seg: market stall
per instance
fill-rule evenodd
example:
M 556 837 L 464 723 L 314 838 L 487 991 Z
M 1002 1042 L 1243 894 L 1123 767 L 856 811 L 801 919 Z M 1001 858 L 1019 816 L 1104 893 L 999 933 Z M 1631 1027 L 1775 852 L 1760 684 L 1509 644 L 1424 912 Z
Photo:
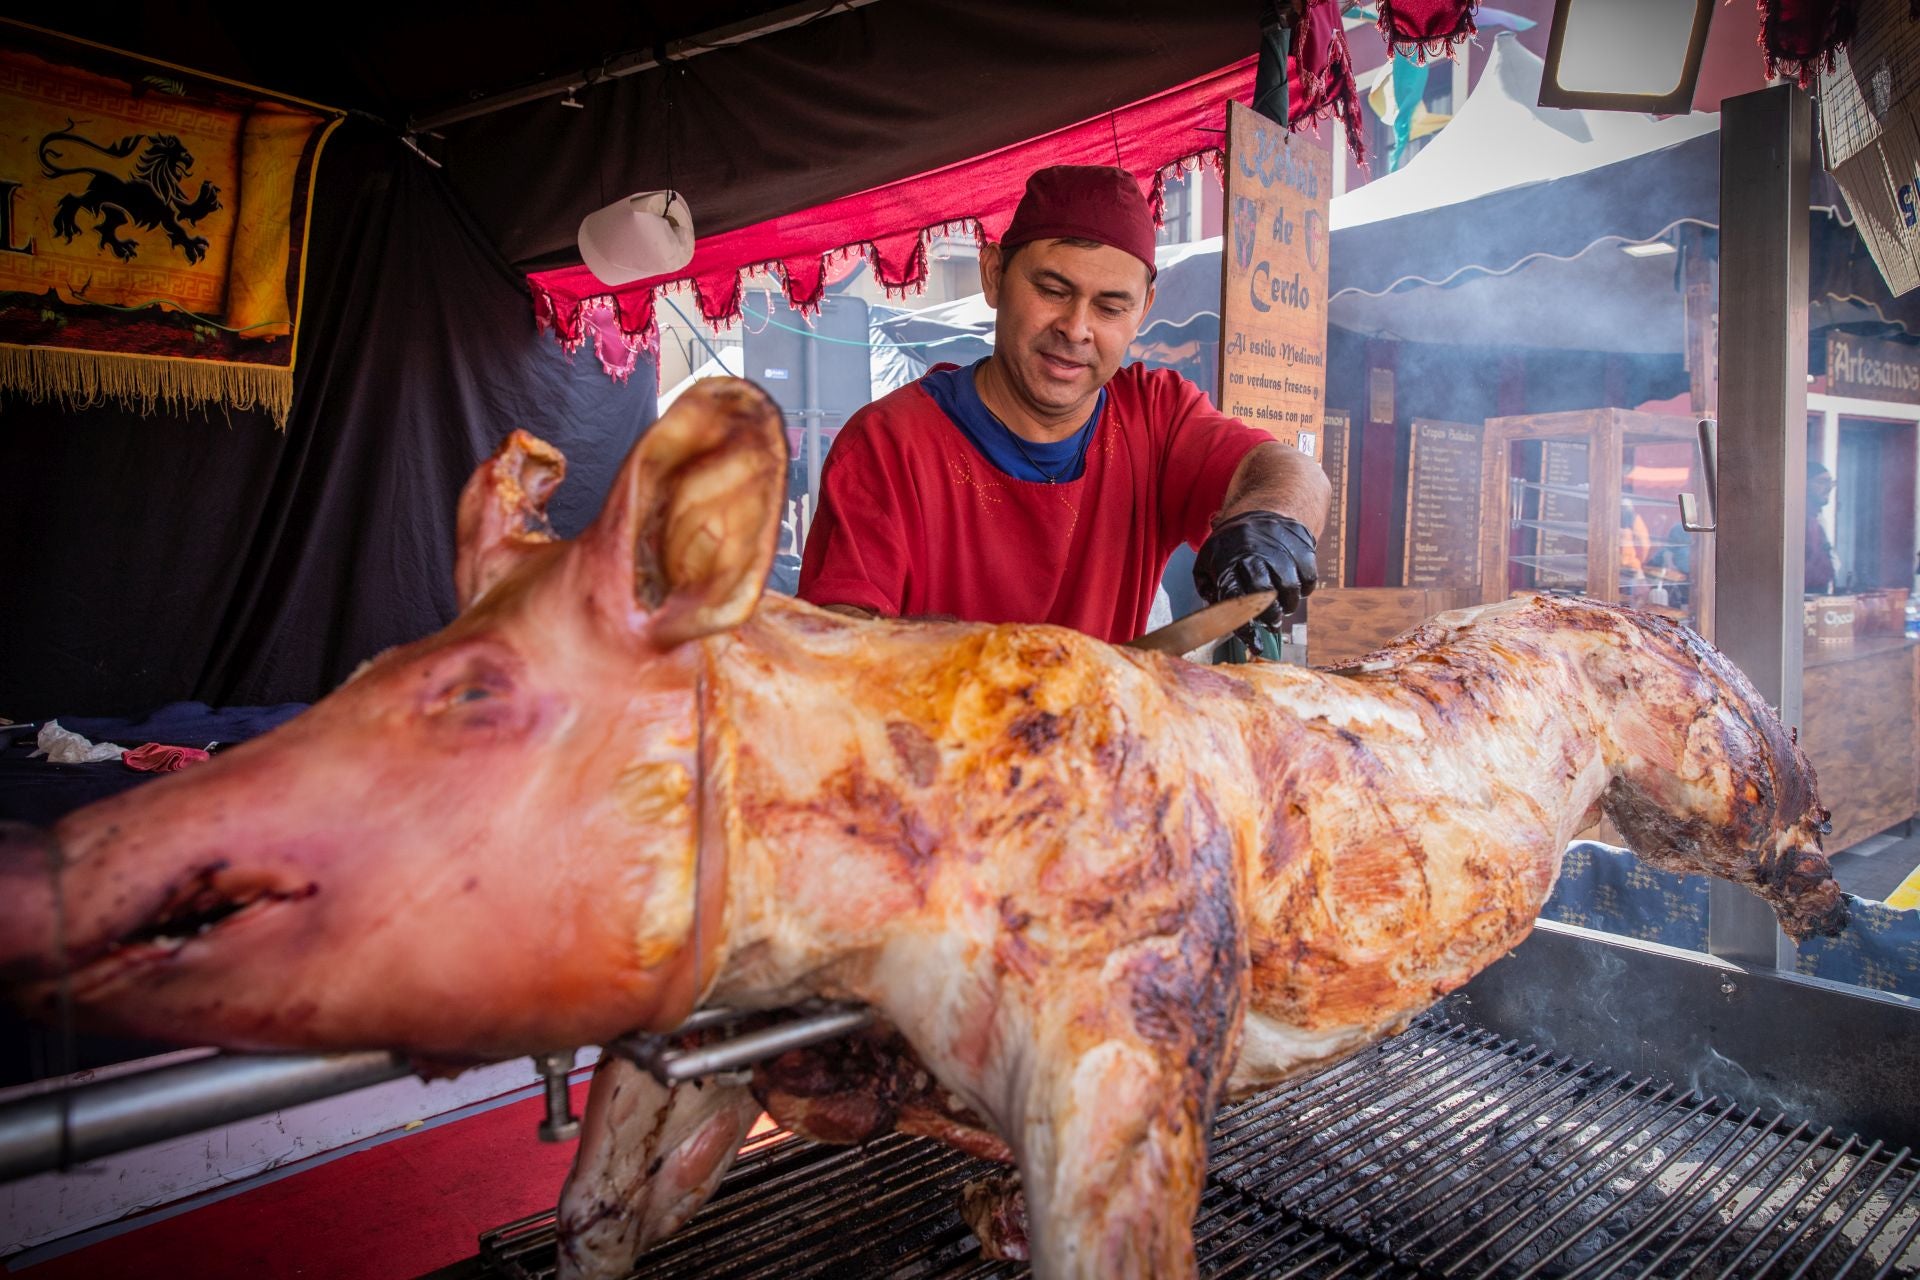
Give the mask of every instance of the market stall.
M 1216 669 L 1071 635 L 849 623 L 760 592 L 807 534 L 787 513 L 796 428 L 753 391 L 692 378 L 656 416 L 652 306 L 672 294 L 710 320 L 775 318 L 764 267 L 801 312 L 832 298 L 849 251 L 896 292 L 922 283 L 935 232 L 1004 233 L 1026 171 L 1058 157 L 1119 164 L 1151 196 L 1217 158 L 1216 113 L 1255 89 L 1257 15 L 1169 5 L 1100 12 L 879 1 L 814 10 L 731 5 L 699 31 L 666 9 L 595 14 L 609 29 L 511 52 L 511 23 L 466 51 L 529 96 L 481 115 L 429 71 L 399 107 L 411 128 L 345 123 L 318 170 L 300 366 L 286 423 L 7 403 L 15 470 L 49 481 L 13 518 L 27 627 L 0 644 L 0 712 L 139 712 L 168 700 L 317 703 L 294 727 L 47 831 L 0 828 L 6 978 L 52 1026 L 0 1105 L 0 1157 L 21 1270 L 268 1275 L 314 1265 L 356 1275 L 959 1275 L 1070 1272 L 1097 1244 L 1144 1274 L 1223 1274 L 1908 1274 L 1920 1263 L 1920 1125 L 1899 1070 L 1920 1031 L 1899 998 L 1801 979 L 1775 925 L 1737 961 L 1545 927 L 1503 964 L 1561 873 L 1564 839 L 1604 804 L 1651 856 L 1761 890 L 1809 969 L 1829 947 L 1868 959 L 1825 975 L 1885 990 L 1902 925 L 1848 904 L 1824 872 L 1821 811 L 1794 729 L 1847 801 L 1835 838 L 1901 818 L 1915 752 L 1856 745 L 1912 738 L 1913 648 L 1867 629 L 1807 662 L 1806 711 L 1676 629 L 1764 576 L 1672 535 L 1673 494 L 1712 488 L 1686 397 L 1753 373 L 1755 342 L 1714 354 L 1674 260 L 1599 256 L 1720 227 L 1713 124 L 1536 109 L 1522 52 L 1503 36 L 1472 100 L 1409 168 L 1336 200 L 1323 418 L 1293 424 L 1339 481 L 1329 580 L 1308 615 L 1330 658 L 1353 659 L 1441 611 L 1499 601 L 1342 673 Z M 632 189 L 666 185 L 689 193 L 702 238 L 686 272 L 608 288 L 570 258 L 579 217 Z M 1204 379 L 1221 240 L 1157 251 L 1163 292 L 1132 353 Z M 60 1079 L 73 1013 L 259 1048 L 366 1047 L 349 1057 L 188 1056 Z M 903 364 L 935 342 L 983 354 L 992 319 L 965 301 L 828 334 Z M 1436 54 L 1472 31 L 1468 5 L 1380 5 L 1391 38 Z M 1281 51 L 1321 50 L 1311 114 L 1350 111 L 1336 9 Z M 1844 556 L 1868 563 L 1859 450 L 1842 477 Z M 1424 230 L 1523 227 L 1499 263 Z M 108 1194 L 66 1203 L 66 1164 L 116 1159 Z M 1849 287 L 1831 313 L 1896 330 L 1893 311 Z M 280 69 L 323 100 L 324 40 Z M 364 54 L 371 81 L 420 54 L 400 40 Z M 1638 607 L 1632 616 L 1579 599 L 1504 600 L 1553 587 Z M 1564 864 L 1573 880 L 1629 855 L 1588 849 Z M 224 1199 L 223 1181 L 278 1169 L 293 1175 Z M 1034 1188 L 1023 1204 L 994 1161 L 1012 1154 Z M 1722 472 L 1794 477 L 1772 452 Z M 1528 142 L 1497 167 L 1495 116 Z M 576 1182 L 557 1211 L 559 1153 L 577 1152 Z M 1645 307 L 1563 306 L 1612 289 Z M 143 1223 L 109 1226 L 137 1205 L 180 1200 Z M 1755 555 L 1800 531 L 1725 540 Z M 174 1142 L 158 1167 L 115 1152 Z M 451 1087 L 395 1080 L 473 1067 Z M 1685 757 L 1713 784 L 1672 786 Z

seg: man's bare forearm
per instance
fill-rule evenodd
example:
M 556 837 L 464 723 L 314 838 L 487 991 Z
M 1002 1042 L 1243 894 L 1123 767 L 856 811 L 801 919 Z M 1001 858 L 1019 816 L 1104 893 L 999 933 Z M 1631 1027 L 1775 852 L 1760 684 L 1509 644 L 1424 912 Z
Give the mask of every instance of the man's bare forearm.
M 1215 522 L 1251 510 L 1266 510 L 1294 519 L 1318 538 L 1324 528 L 1330 505 L 1331 487 L 1325 472 L 1313 459 L 1294 448 L 1276 441 L 1259 445 L 1249 452 L 1237 467 Z

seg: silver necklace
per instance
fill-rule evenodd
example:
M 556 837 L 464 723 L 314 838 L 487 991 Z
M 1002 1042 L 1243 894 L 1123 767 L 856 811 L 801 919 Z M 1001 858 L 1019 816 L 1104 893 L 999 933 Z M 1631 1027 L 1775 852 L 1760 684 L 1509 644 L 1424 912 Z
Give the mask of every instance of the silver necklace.
M 1074 456 L 1068 463 L 1051 473 L 1041 466 L 1031 453 L 1026 449 L 1024 440 L 1008 426 L 1001 424 L 1022 456 L 1035 471 L 1044 477 L 1044 482 L 1050 485 L 1059 483 L 1061 477 L 1077 471 L 1084 460 L 1095 424 L 1091 421 L 1081 429 L 1081 440 Z

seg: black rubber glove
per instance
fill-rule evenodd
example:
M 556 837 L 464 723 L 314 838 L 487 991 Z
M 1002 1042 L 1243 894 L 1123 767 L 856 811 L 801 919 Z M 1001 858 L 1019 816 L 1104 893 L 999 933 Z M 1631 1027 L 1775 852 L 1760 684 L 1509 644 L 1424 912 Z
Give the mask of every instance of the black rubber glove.
M 1192 571 L 1197 592 L 1210 603 L 1272 589 L 1276 594 L 1276 602 L 1237 633 L 1250 650 L 1258 653 L 1258 626 L 1278 631 L 1286 614 L 1293 612 L 1317 584 L 1316 539 L 1301 523 L 1269 511 L 1251 509 L 1221 521 L 1200 548 Z

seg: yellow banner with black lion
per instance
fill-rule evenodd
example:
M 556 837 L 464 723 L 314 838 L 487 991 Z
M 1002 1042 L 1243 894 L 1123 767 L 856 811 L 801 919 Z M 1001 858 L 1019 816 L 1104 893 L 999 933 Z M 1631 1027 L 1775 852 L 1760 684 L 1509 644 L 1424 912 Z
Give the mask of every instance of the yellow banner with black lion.
M 322 146 L 343 113 L 9 21 L 0 21 L 0 239 L 0 390 L 79 406 L 110 400 L 136 407 L 266 409 L 282 427 L 289 411 L 314 171 Z

